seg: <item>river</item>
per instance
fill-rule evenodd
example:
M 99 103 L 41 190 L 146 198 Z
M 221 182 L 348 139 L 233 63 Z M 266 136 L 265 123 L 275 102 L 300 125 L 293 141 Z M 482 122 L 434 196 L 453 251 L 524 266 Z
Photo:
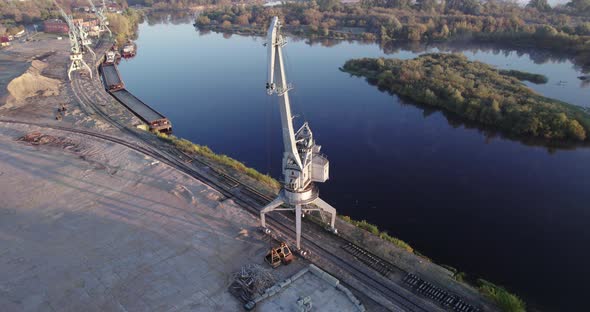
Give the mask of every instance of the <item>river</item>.
M 331 165 L 330 181 L 319 185 L 321 196 L 342 214 L 374 223 L 436 261 L 505 286 L 544 310 L 578 311 L 587 304 L 583 290 L 590 273 L 586 266 L 590 261 L 590 164 L 590 148 L 556 149 L 525 144 L 448 119 L 439 111 L 422 108 L 380 91 L 363 80 L 338 71 L 347 59 L 362 57 L 381 57 L 412 58 L 424 52 L 454 51 L 501 68 L 522 70 L 548 75 L 549 83 L 542 85 L 527 84 L 539 93 L 581 106 L 589 106 L 590 90 L 575 78 L 581 74 L 568 59 L 538 52 L 532 53 L 479 46 L 437 46 L 389 47 L 384 51 L 375 43 L 345 42 L 314 43 L 290 38 L 285 48 L 288 78 L 295 88 L 291 93 L 296 124 L 308 120 Z M 282 152 L 281 131 L 276 99 L 265 94 L 267 61 L 263 38 L 197 32 L 190 24 L 144 24 L 139 27 L 138 56 L 120 63 L 120 71 L 129 90 L 172 120 L 175 134 L 211 148 L 279 178 Z

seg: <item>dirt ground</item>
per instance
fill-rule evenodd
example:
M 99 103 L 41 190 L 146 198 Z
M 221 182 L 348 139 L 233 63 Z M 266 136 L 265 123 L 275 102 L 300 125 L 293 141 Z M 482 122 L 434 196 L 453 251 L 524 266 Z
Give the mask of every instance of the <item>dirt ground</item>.
M 245 263 L 261 263 L 267 246 L 256 231 L 257 220 L 207 186 L 143 155 L 118 145 L 63 132 L 0 123 L 0 297 L 1 311 L 136 311 L 157 310 L 236 311 L 241 304 L 227 292 L 230 273 L 237 270 Z M 39 138 L 36 145 L 18 139 L 27 135 Z
M 25 120 L 49 122 L 55 118 L 55 111 L 61 103 L 67 103 L 70 99 L 65 90 L 67 86 L 66 79 L 66 70 L 69 54 L 69 41 L 46 36 L 38 41 L 24 42 L 13 42 L 10 47 L 0 50 L 0 91 L 0 116 L 7 118 L 17 117 Z
M 206 185 L 148 157 L 125 147 L 86 136 L 31 126 L 10 124 L 0 121 L 0 311 L 240 311 L 242 304 L 228 293 L 231 273 L 248 263 L 261 263 L 270 243 L 257 230 L 259 221 Z M 67 79 L 66 69 L 69 64 L 69 41 L 42 34 L 37 41 L 14 43 L 10 48 L 0 50 L 0 118 L 82 128 L 123 135 L 96 116 L 89 115 L 72 90 L 73 86 Z M 355 241 L 409 271 L 423 273 L 441 285 L 450 284 L 452 278 L 446 270 L 410 254 L 406 254 L 345 224 L 338 227 L 348 231 Z M 104 96 L 100 81 L 87 79 L 81 82 L 90 97 L 110 115 L 129 125 L 137 123 L 136 118 L 114 100 Z M 274 271 L 278 278 L 285 278 L 307 264 L 302 260 Z M 477 296 L 472 290 L 453 286 L 453 291 L 475 300 Z M 68 108 L 60 121 L 55 118 L 57 109 L 63 105 Z
M 120 145 L 68 132 L 0 122 L 0 311 L 238 311 L 243 304 L 227 292 L 231 274 L 245 264 L 254 263 L 261 264 L 270 243 L 256 230 L 259 221 L 206 185 L 144 155 Z M 46 36 L 41 41 L 14 44 L 10 48 L 0 50 L 0 118 L 88 128 L 101 130 L 101 124 L 96 117 L 87 115 L 75 98 L 66 76 L 69 41 Z M 274 272 L 279 279 L 301 268 L 306 263 L 299 263 Z M 62 121 L 55 120 L 56 110 L 64 102 L 68 109 Z

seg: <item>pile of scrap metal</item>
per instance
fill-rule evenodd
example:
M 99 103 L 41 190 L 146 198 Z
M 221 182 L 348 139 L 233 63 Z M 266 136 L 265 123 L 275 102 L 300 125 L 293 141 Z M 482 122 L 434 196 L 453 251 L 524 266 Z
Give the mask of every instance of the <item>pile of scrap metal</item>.
M 298 311 L 301 312 L 308 312 L 312 310 L 312 304 L 311 297 L 309 296 L 305 297 L 302 297 L 298 299 L 297 303 Z
M 275 284 L 275 278 L 271 271 L 267 270 L 256 264 L 251 264 L 242 267 L 240 271 L 234 273 L 233 282 L 230 286 L 230 292 L 245 303 L 248 302 L 263 292 L 268 288 Z
M 282 242 L 279 247 L 273 248 L 269 251 L 265 257 L 265 261 L 270 264 L 274 269 L 282 264 L 288 264 L 292 261 L 294 257 L 286 243 Z

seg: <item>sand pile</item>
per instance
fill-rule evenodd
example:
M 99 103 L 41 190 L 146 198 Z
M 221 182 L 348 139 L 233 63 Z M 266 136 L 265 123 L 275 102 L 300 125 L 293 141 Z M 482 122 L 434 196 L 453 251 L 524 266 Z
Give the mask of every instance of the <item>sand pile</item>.
M 9 93 L 9 98 L 6 104 L 14 104 L 19 103 L 28 98 L 39 95 L 42 96 L 54 96 L 59 95 L 59 88 L 61 84 L 59 80 L 46 77 L 41 74 L 44 68 L 48 67 L 47 63 L 37 60 L 33 60 L 29 69 L 22 75 L 14 79 L 8 84 L 7 89 Z

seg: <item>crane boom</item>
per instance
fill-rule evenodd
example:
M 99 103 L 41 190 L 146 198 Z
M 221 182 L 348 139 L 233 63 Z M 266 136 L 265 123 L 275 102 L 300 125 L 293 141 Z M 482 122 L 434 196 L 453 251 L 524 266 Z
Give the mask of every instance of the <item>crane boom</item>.
M 282 54 L 282 48 L 286 43 L 280 32 L 280 22 L 277 17 L 274 17 L 271 22 L 268 33 L 268 55 L 269 67 L 267 87 L 267 92 L 270 96 L 275 92 L 279 97 L 282 129 L 284 148 L 284 153 L 283 166 L 290 164 L 295 165 L 299 171 L 303 171 L 303 166 L 302 161 L 297 151 L 289 96 L 289 87 L 287 83 Z
M 109 25 L 108 18 L 105 16 L 104 11 L 106 7 L 104 0 L 102 0 L 102 7 L 99 9 L 96 8 L 92 0 L 88 0 L 89 5 L 90 4 L 93 11 L 97 17 L 99 21 L 99 32 L 101 33 L 105 31 L 108 31 L 110 36 L 112 37 L 112 33 L 108 26 Z
M 71 48 L 70 46 L 71 51 L 70 56 L 71 63 L 68 70 L 68 77 L 71 81 L 71 72 L 83 69 L 87 69 L 92 78 L 92 72 L 91 68 L 87 65 L 83 58 L 82 46 L 85 42 L 82 36 L 84 34 L 73 22 L 71 17 L 67 15 L 63 9 L 59 5 L 55 0 L 53 2 L 59 10 L 66 23 L 68 24 L 68 32 Z M 90 50 L 93 54 L 94 56 L 94 51 Z

